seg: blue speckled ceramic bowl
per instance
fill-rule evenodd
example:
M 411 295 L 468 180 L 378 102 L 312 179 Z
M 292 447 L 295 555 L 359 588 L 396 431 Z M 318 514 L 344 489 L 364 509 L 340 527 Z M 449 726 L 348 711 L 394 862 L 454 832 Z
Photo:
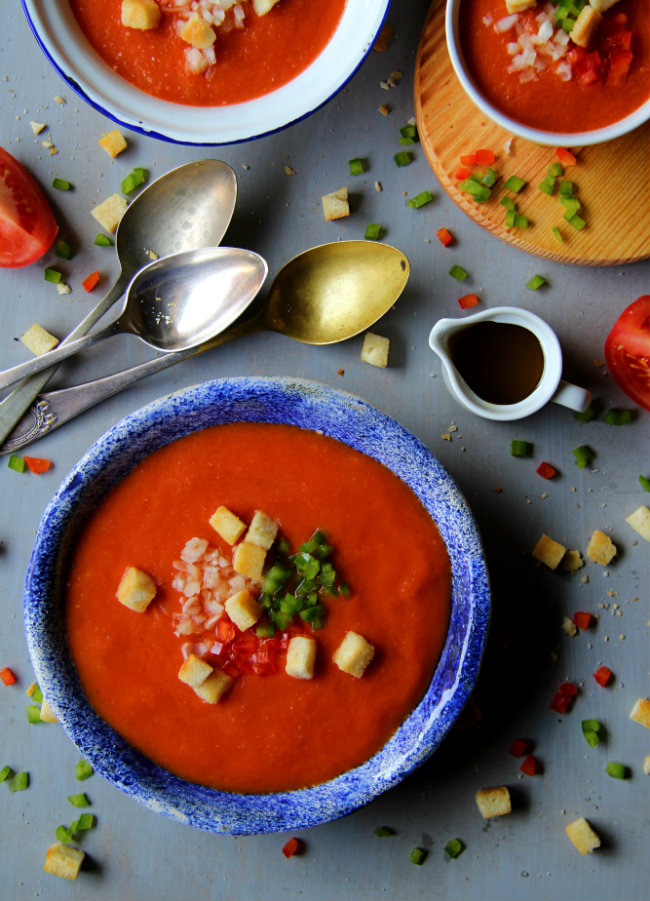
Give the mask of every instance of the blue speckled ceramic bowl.
M 293 831 L 327 822 L 357 809 L 404 779 L 435 751 L 464 707 L 477 677 L 488 630 L 491 597 L 482 547 L 473 517 L 454 482 L 425 446 L 393 420 L 357 397 L 315 383 L 285 378 L 271 379 L 236 378 L 209 382 L 162 398 L 118 423 L 92 446 L 63 482 L 46 511 L 38 531 L 27 576 L 24 604 L 25 628 L 36 677 L 56 715 L 82 755 L 112 784 L 154 811 L 206 831 L 240 834 Z M 326 783 L 296 791 L 259 795 L 226 793 L 186 782 L 158 767 L 133 748 L 91 709 L 81 688 L 65 639 L 63 607 L 67 559 L 81 524 L 107 491 L 149 452 L 203 427 L 243 420 L 291 424 L 319 431 L 379 460 L 411 487 L 435 520 L 448 549 L 452 567 L 452 604 L 449 630 L 443 652 L 426 695 L 381 751 L 362 765 Z

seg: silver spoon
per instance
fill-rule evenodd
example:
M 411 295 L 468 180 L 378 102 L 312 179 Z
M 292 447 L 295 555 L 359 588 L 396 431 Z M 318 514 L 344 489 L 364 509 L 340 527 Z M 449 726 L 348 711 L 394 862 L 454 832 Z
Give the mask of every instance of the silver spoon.
M 121 270 L 116 282 L 107 294 L 67 337 L 62 344 L 86 334 L 92 327 L 123 294 L 133 275 L 151 260 L 151 252 L 161 256 L 180 251 L 219 244 L 231 220 L 237 198 L 237 181 L 233 170 L 226 164 L 217 160 L 208 159 L 183 165 L 162 176 L 150 184 L 130 203 L 117 229 L 115 246 Z M 23 414 L 36 398 L 53 373 L 53 368 L 32 377 L 18 387 L 0 402 L 0 443 L 7 437 Z
M 130 282 L 120 316 L 103 328 L 83 337 L 63 344 L 51 351 L 0 373 L 0 388 L 40 371 L 98 341 L 119 333 L 133 334 L 157 350 L 165 352 L 182 351 L 192 348 L 215 336 L 240 315 L 259 291 L 268 271 L 267 263 L 255 252 L 238 248 L 214 247 L 182 252 L 159 259 L 141 269 Z

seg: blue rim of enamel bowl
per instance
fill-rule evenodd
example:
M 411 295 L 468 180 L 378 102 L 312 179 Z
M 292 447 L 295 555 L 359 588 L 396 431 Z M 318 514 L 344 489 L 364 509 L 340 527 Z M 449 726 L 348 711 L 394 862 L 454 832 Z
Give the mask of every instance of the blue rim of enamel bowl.
M 163 397 L 120 421 L 94 444 L 63 481 L 44 513 L 31 555 L 24 595 L 24 624 L 36 678 L 55 714 L 83 757 L 109 782 L 150 809 L 196 828 L 216 833 L 257 834 L 309 828 L 348 814 L 399 783 L 432 755 L 465 707 L 478 675 L 490 621 L 490 587 L 481 541 L 474 519 L 459 489 L 428 448 L 394 420 L 358 397 L 311 381 L 286 378 L 235 378 L 212 381 Z M 189 783 L 160 768 L 132 747 L 88 705 L 67 647 L 63 611 L 67 560 L 79 528 L 101 499 L 139 460 L 158 448 L 199 429 L 233 421 L 286 423 L 322 432 L 380 461 L 399 476 L 418 496 L 438 526 L 449 553 L 452 567 L 452 598 L 450 623 L 444 648 L 426 695 L 381 750 L 364 764 L 328 782 L 304 789 L 268 794 L 236 794 Z
M 186 108 L 179 104 L 153 99 L 157 110 L 158 126 L 148 126 L 141 109 L 153 100 L 150 96 L 126 83 L 110 69 L 90 47 L 66 4 L 65 16 L 59 9 L 60 5 L 49 0 L 20 0 L 31 31 L 42 51 L 57 73 L 74 92 L 94 109 L 117 124 L 148 137 L 175 144 L 195 146 L 220 146 L 245 142 L 277 133 L 307 118 L 329 102 L 352 78 L 366 59 L 386 19 L 391 0 L 346 0 L 360 6 L 362 43 L 356 49 L 347 64 L 339 62 L 347 54 L 336 53 L 339 67 L 334 85 L 329 87 L 323 71 L 316 74 L 318 85 L 315 94 L 299 91 L 298 96 L 308 96 L 307 109 L 293 109 L 288 116 L 283 115 L 293 84 L 300 80 L 302 73 L 286 85 L 251 102 L 222 107 L 194 107 L 194 119 L 204 121 L 211 116 L 219 117 L 221 111 L 237 108 L 241 111 L 244 124 L 228 125 L 224 135 L 189 135 L 173 125 L 175 114 Z M 277 111 L 279 120 L 260 126 L 255 124 L 255 112 L 249 112 L 258 101 L 263 102 L 266 109 Z M 127 87 L 131 108 L 111 99 L 111 80 L 116 89 Z M 75 48 L 67 47 L 69 33 L 75 33 L 79 42 Z M 311 70 L 325 54 L 324 50 L 307 71 Z

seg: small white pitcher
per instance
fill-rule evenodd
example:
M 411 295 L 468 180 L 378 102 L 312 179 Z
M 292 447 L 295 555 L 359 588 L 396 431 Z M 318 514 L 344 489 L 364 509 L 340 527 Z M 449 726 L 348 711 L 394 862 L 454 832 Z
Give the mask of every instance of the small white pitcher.
M 450 393 L 467 409 L 484 418 L 504 421 L 520 419 L 535 413 L 551 400 L 577 412 L 583 412 L 589 405 L 592 396 L 588 391 L 562 380 L 562 353 L 559 341 L 555 333 L 545 321 L 535 314 L 520 308 L 503 306 L 490 309 L 459 319 L 447 318 L 439 320 L 432 329 L 429 338 L 429 346 L 441 359 L 443 366 L 443 378 Z M 459 330 L 479 321 L 487 321 L 508 323 L 524 327 L 533 333 L 539 341 L 544 360 L 542 375 L 535 389 L 520 402 L 509 404 L 497 404 L 484 400 L 469 387 L 453 363 L 449 350 L 449 337 Z

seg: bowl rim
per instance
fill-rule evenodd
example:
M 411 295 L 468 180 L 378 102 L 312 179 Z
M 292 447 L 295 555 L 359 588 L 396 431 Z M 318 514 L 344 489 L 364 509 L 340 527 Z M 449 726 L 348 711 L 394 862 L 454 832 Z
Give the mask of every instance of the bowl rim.
M 270 93 L 243 103 L 220 106 L 188 106 L 156 98 L 135 87 L 112 71 L 88 44 L 67 3 L 62 6 L 49 0 L 20 0 L 30 28 L 43 53 L 58 74 L 75 93 L 93 108 L 116 123 L 138 133 L 171 143 L 195 146 L 219 146 L 244 142 L 274 134 L 308 117 L 330 101 L 354 75 L 367 57 L 386 19 L 391 0 L 348 0 L 338 27 L 329 43 L 317 58 L 291 81 Z
M 67 734 L 82 755 L 106 780 L 148 808 L 205 831 L 234 834 L 256 834 L 308 828 L 338 818 L 362 806 L 401 781 L 433 754 L 467 703 L 478 676 L 489 628 L 491 601 L 489 580 L 482 544 L 474 518 L 456 484 L 426 446 L 393 419 L 357 396 L 312 381 L 285 377 L 269 378 L 242 377 L 210 381 L 164 396 L 124 418 L 99 438 L 66 476 L 43 514 L 29 563 L 24 596 L 24 625 L 36 679 Z M 144 456 L 183 435 L 211 425 L 241 420 L 288 423 L 323 432 L 383 462 L 414 490 L 438 526 L 452 561 L 452 603 L 449 629 L 441 656 L 424 697 L 379 752 L 361 765 L 329 781 L 307 788 L 267 794 L 236 794 L 189 783 L 160 768 L 135 749 L 93 711 L 85 697 L 67 648 L 62 614 L 66 556 L 83 521 L 108 490 Z
M 528 126 L 510 117 L 492 104 L 481 92 L 471 74 L 462 51 L 459 33 L 459 13 L 462 0 L 447 0 L 445 14 L 445 31 L 447 48 L 453 69 L 463 89 L 478 108 L 501 127 L 517 136 L 541 145 L 571 147 L 588 146 L 605 142 L 627 134 L 650 120 L 650 97 L 629 115 L 606 126 L 587 131 L 567 133 L 563 132 L 552 132 Z

